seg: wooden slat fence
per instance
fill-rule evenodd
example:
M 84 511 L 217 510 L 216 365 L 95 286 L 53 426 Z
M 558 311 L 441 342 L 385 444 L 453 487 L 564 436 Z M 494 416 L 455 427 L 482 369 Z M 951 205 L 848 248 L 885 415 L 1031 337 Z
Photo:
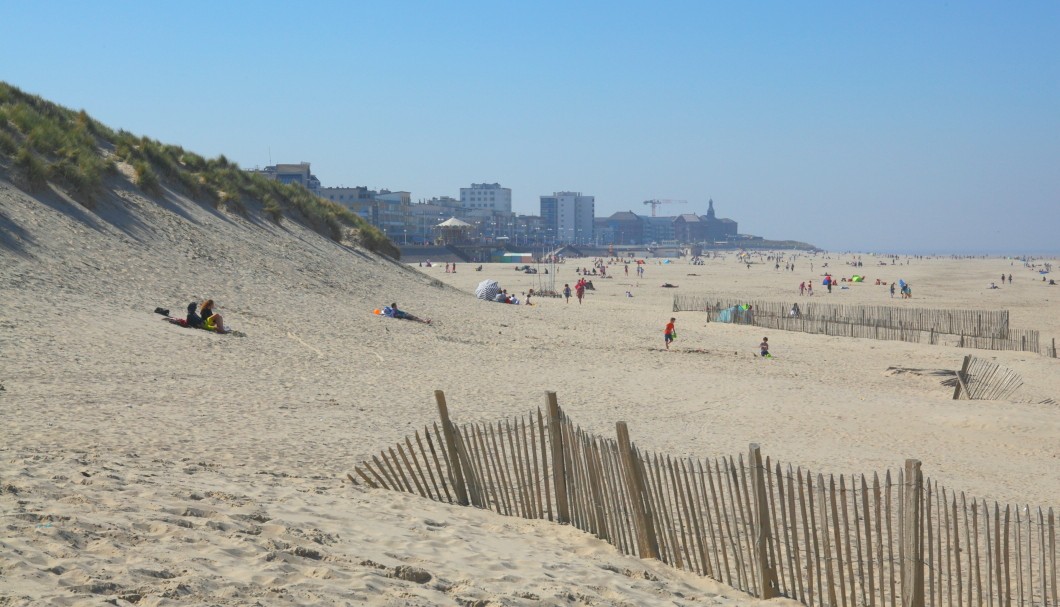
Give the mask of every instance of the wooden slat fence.
M 985 337 L 961 336 L 957 347 L 963 347 L 994 350 L 1009 350 L 1039 352 L 1039 334 L 1038 330 L 1016 329 L 1009 329 L 1008 336 L 1004 338 L 996 337 Z M 1042 353 L 1047 356 L 1051 355 L 1048 348 Z
M 794 302 L 751 300 L 690 295 L 675 295 L 672 311 L 702 311 L 707 313 L 712 321 L 754 325 L 767 328 L 827 335 L 938 344 L 942 335 L 955 336 L 954 346 L 971 348 L 1038 352 L 1055 357 L 1055 339 L 1052 350 L 1040 347 L 1038 330 L 1009 328 L 1009 311 L 909 308 L 905 307 L 853 305 L 820 303 L 806 297 Z M 793 302 L 799 305 L 798 317 L 791 315 Z
M 956 371 L 954 400 L 962 398 L 970 400 L 1000 400 L 1009 398 L 1023 383 L 1022 377 L 1018 374 L 995 363 L 967 355 L 964 359 L 961 370 Z
M 802 298 L 797 301 L 803 319 L 911 330 L 977 337 L 1007 337 L 1009 329 L 1009 311 L 914 308 L 902 306 L 855 305 L 823 303 L 810 298 Z M 771 317 L 788 318 L 793 302 L 786 302 L 724 298 L 711 296 L 675 295 L 673 311 L 704 311 L 715 314 L 730 307 L 749 304 L 753 306 L 755 317 Z
M 435 392 L 441 420 L 355 467 L 349 478 L 353 483 L 416 494 L 441 502 L 478 506 L 506 515 L 568 523 L 609 542 L 625 554 L 658 559 L 678 568 L 707 576 L 759 597 L 786 596 L 812 607 L 886 607 L 926 605 L 1013 607 L 1058 607 L 1056 521 L 1054 510 L 985 502 L 925 479 L 916 460 L 907 460 L 903 470 L 859 475 L 824 475 L 764 458 L 755 444 L 745 456 L 711 458 L 679 457 L 641 451 L 630 439 L 626 423 L 618 422 L 614 439 L 586 433 L 564 414 L 552 392 L 546 394 L 546 410 L 494 424 L 453 424 L 442 392 Z

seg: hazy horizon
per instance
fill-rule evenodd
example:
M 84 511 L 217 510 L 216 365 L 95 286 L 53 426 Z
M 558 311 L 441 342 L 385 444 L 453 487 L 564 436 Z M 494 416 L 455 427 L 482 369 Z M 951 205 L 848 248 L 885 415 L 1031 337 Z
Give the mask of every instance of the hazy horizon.
M 61 104 L 86 111 L 104 123 L 211 156 L 224 154 L 245 168 L 306 160 L 325 186 L 363 186 L 410 191 L 414 200 L 453 195 L 473 183 L 499 183 L 513 190 L 513 211 L 536 215 L 539 196 L 569 189 L 595 196 L 597 217 L 623 210 L 648 215 L 647 198 L 685 199 L 689 204 L 659 207 L 659 214 L 705 213 L 711 197 L 718 216 L 737 220 L 740 232 L 780 240 L 801 240 L 829 250 L 1009 255 L 1060 254 L 1060 111 L 1060 3 L 894 3 L 885 5 L 677 3 L 651 7 L 634 3 L 496 5 L 488 3 L 351 5 L 325 2 L 292 12 L 286 3 L 176 4 L 172 5 L 10 3 L 0 53 L 9 58 L 0 79 Z

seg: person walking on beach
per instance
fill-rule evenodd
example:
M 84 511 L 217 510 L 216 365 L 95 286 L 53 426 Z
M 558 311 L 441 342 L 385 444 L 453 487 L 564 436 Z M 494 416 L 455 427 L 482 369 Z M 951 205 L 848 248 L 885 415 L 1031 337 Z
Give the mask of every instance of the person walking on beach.
M 581 279 L 576 283 L 575 287 L 575 291 L 576 297 L 579 303 L 582 304 L 585 292 L 585 280 Z
M 799 293 L 801 297 L 805 294 L 806 284 L 805 282 L 801 282 L 799 288 Z
M 569 285 L 569 283 L 565 283 L 563 291 L 563 294 L 565 298 L 565 302 L 569 304 L 569 300 L 571 295 L 571 289 Z
M 890 285 L 890 298 L 892 298 L 892 300 L 895 293 L 895 284 L 893 281 Z
M 669 350 L 670 343 L 676 338 L 675 318 L 671 317 L 669 323 L 665 326 L 664 333 L 664 342 L 666 350 Z

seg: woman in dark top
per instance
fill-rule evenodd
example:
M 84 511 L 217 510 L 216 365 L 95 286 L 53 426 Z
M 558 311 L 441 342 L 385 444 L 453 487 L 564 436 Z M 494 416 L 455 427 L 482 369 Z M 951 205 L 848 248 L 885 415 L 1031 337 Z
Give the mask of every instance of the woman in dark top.
M 215 331 L 219 333 L 226 333 L 223 323 L 222 315 L 213 313 L 212 308 L 214 304 L 213 299 L 208 299 L 202 303 L 199 313 L 202 321 L 202 327 L 208 330 Z

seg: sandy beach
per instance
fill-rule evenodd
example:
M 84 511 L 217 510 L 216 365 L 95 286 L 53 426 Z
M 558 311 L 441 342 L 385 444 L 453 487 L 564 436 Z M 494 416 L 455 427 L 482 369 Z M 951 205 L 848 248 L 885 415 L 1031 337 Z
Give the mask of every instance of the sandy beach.
M 509 306 L 475 300 L 474 285 L 490 277 L 515 294 L 540 287 L 542 276 L 517 272 L 511 265 L 460 263 L 456 274 L 394 261 L 329 241 L 289 220 L 280 225 L 225 214 L 172 194 L 160 204 L 123 190 L 91 211 L 56 195 L 31 198 L 0 178 L 0 517 L 0 605 L 272 605 L 747 605 L 757 601 L 720 583 L 623 554 L 577 529 L 354 486 L 344 479 L 354 465 L 437 419 L 432 391 L 444 389 L 454 420 L 492 422 L 542 407 L 546 390 L 555 390 L 567 414 L 585 429 L 610 437 L 623 420 L 642 449 L 676 455 L 714 456 L 741 453 L 754 441 L 774 459 L 820 472 L 857 473 L 897 469 L 907 457 L 921 459 L 926 475 L 983 500 L 1060 507 L 1060 374 L 1057 360 L 1029 352 L 993 351 L 771 331 L 713 322 L 702 312 L 671 312 L 675 293 L 799 302 L 798 283 L 814 280 L 814 300 L 843 303 L 1010 311 L 1012 327 L 1040 330 L 1043 342 L 1060 336 L 1060 291 L 1018 261 L 1000 258 L 899 257 L 833 253 L 795 256 L 795 272 L 739 263 L 731 252 L 700 265 L 648 259 L 642 279 L 613 265 L 614 278 L 597 278 L 584 303 L 541 297 L 531 306 Z M 1025 384 L 1007 401 L 956 401 L 937 376 L 893 372 L 892 368 L 956 370 L 969 352 L 1020 374 Z M 228 324 L 246 336 L 220 335 L 173 326 L 151 311 L 160 306 L 180 316 L 188 302 L 213 298 Z M 431 325 L 381 318 L 371 311 L 392 302 L 433 321 Z M 819 283 L 825 270 L 868 279 L 828 294 Z M 575 282 L 587 259 L 557 265 L 556 287 Z M 893 299 L 875 279 L 910 282 L 914 299 Z M 680 335 L 669 352 L 663 348 L 663 327 L 673 315 Z M 764 334 L 772 346 L 772 361 L 754 356 Z

